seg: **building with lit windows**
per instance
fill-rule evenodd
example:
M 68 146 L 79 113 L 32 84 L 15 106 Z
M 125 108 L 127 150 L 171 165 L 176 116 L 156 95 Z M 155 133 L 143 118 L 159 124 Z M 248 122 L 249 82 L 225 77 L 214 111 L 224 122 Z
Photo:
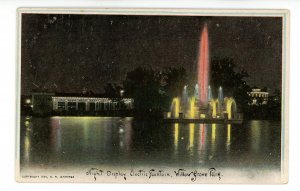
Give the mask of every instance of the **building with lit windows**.
M 252 88 L 252 91 L 250 92 L 248 92 L 248 94 L 251 98 L 251 103 L 250 101 L 249 105 L 266 105 L 268 102 L 269 97 L 269 93 L 266 88 L 262 89 L 258 88 Z
M 71 113 L 75 115 L 78 114 L 95 114 L 98 112 L 112 111 L 125 110 L 133 110 L 133 104 L 134 100 L 131 98 L 126 98 L 122 97 L 116 98 L 107 98 L 102 95 L 90 94 L 66 94 L 38 92 L 33 92 L 31 98 L 26 97 L 26 100 L 22 100 L 25 104 L 31 107 L 34 114 L 41 115 L 48 115 L 54 113 L 58 114 L 61 113 Z
M 79 111 L 99 111 L 112 110 L 129 109 L 133 109 L 133 99 L 129 98 L 116 98 L 94 97 L 79 97 L 59 96 L 53 96 L 52 98 L 53 110 L 56 111 L 60 111 L 64 110 L 68 111 L 72 110 Z

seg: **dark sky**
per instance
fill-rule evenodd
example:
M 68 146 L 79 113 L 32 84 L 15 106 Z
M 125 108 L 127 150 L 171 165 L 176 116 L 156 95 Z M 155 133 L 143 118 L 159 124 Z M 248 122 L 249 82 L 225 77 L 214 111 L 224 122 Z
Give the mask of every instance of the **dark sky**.
M 211 57 L 217 56 L 233 58 L 238 70 L 245 69 L 250 75 L 248 82 L 250 86 L 268 87 L 271 93 L 277 88 L 281 89 L 282 35 L 282 18 L 268 17 L 201 17 L 179 16 L 120 16 L 86 15 L 22 14 L 22 48 L 21 56 L 22 78 L 21 88 L 22 94 L 29 94 L 34 87 L 43 87 L 58 92 L 81 92 L 84 87 L 96 93 L 102 93 L 104 84 L 110 82 L 120 83 L 127 72 L 139 66 L 150 66 L 156 69 L 172 66 L 184 66 L 192 78 L 196 78 L 197 60 L 197 53 L 201 30 L 205 22 L 208 24 Z

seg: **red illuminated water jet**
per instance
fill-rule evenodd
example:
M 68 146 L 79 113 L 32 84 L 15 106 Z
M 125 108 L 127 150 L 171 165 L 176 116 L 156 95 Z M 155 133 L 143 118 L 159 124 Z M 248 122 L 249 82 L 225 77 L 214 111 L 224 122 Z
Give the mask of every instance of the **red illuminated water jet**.
M 199 106 L 204 107 L 206 107 L 208 103 L 208 95 L 209 75 L 209 46 L 208 33 L 207 24 L 205 24 L 201 34 L 200 41 L 199 51 L 198 56 L 198 78 L 199 98 Z

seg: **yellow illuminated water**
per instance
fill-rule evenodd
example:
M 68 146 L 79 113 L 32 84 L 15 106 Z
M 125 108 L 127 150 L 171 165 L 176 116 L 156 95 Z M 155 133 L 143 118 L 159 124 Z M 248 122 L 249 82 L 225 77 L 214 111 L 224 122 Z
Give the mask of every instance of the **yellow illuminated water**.
M 230 143 L 231 137 L 231 124 L 228 124 L 227 127 L 227 143 Z
M 177 168 L 192 167 L 197 167 L 201 166 L 202 168 L 219 167 L 233 169 L 244 169 L 250 167 L 259 169 L 276 170 L 280 175 L 280 122 L 246 121 L 241 125 L 205 124 L 165 124 L 161 123 L 157 120 L 149 121 L 142 121 L 132 118 L 110 117 L 54 117 L 52 118 L 33 118 L 27 122 L 24 117 L 21 123 L 21 144 L 20 157 L 22 170 L 25 174 L 28 169 L 34 168 L 49 169 L 62 169 L 75 167 L 88 168 L 108 165 L 113 166 L 136 167 L 141 168 L 145 166 L 159 168 L 165 166 Z M 249 174 L 249 176 L 261 176 L 261 174 Z
M 179 149 L 178 148 L 178 144 L 179 130 L 179 125 L 180 124 L 176 123 L 174 125 L 174 142 L 175 150 Z
M 211 136 L 212 140 L 213 145 L 214 144 L 216 139 L 216 124 L 212 124 L 212 138 Z
M 226 148 L 228 152 L 230 150 L 231 138 L 231 124 L 228 124 L 227 127 L 227 135 Z
M 195 134 L 194 136 L 195 132 L 195 124 L 189 124 L 189 147 L 192 148 L 194 147 L 194 138 Z

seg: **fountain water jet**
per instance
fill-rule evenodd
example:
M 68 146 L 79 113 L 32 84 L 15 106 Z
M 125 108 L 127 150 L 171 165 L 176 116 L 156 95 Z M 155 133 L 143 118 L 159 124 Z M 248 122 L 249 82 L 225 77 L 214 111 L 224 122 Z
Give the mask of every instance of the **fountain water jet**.
M 204 107 L 206 107 L 208 103 L 208 95 L 209 75 L 209 46 L 208 33 L 207 24 L 205 24 L 201 34 L 199 51 L 198 56 L 198 87 L 200 91 L 199 98 L 199 106 Z
M 208 99 L 207 97 L 208 101 L 211 101 L 213 97 L 212 94 L 211 88 L 212 87 L 208 86 Z
M 234 99 L 232 98 L 225 98 L 226 111 L 228 115 L 228 119 L 232 119 L 234 116 L 233 117 L 234 113 L 235 111 L 236 113 L 236 103 Z
M 187 107 L 189 102 L 189 98 L 187 89 L 187 85 L 185 85 L 183 89 L 181 100 L 181 104 L 182 108 L 181 106 L 182 111 L 186 112 L 188 109 Z
M 197 99 L 199 99 L 199 91 L 198 84 L 195 85 L 194 93 L 194 97 Z
M 219 100 L 217 99 L 212 99 L 210 102 L 210 104 L 212 108 L 212 117 L 215 118 L 217 117 L 217 115 L 219 108 L 218 109 L 219 104 Z
M 195 103 L 195 97 L 192 97 L 190 100 L 190 118 L 194 118 L 195 116 L 196 111 L 194 110 L 196 110 Z
M 202 31 L 200 39 L 199 49 L 197 67 L 198 65 L 197 74 L 197 82 L 194 88 L 194 92 L 188 92 L 189 89 L 187 84 L 183 87 L 182 96 L 173 98 L 171 109 L 171 112 L 168 112 L 166 116 L 167 121 L 178 123 L 191 123 L 189 124 L 198 123 L 238 123 L 242 122 L 242 114 L 237 113 L 237 107 L 235 101 L 232 97 L 228 98 L 224 98 L 223 89 L 220 85 L 217 92 L 217 97 L 214 98 L 212 89 L 209 84 L 209 75 L 210 71 L 209 62 L 209 45 L 208 32 L 207 25 L 205 24 Z M 191 128 L 191 134 L 193 134 L 193 128 Z
M 218 93 L 218 98 L 221 105 L 224 98 L 223 95 L 223 90 L 221 86 L 220 85 Z
M 177 96 L 176 98 L 173 98 L 172 104 L 171 111 L 173 111 L 173 117 L 178 118 L 179 117 L 180 107 L 180 100 Z

